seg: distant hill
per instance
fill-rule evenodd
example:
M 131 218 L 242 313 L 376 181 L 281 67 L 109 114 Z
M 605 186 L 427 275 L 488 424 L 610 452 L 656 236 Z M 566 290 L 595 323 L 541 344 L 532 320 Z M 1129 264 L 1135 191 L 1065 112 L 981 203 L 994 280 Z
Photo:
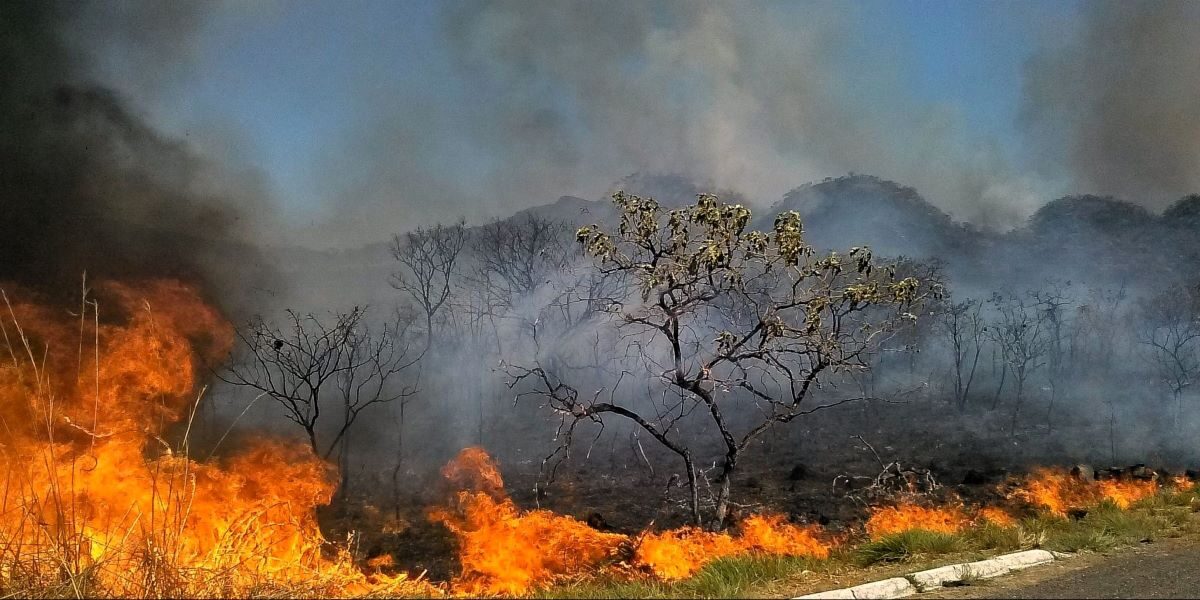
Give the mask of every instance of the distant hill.
M 963 225 L 955 223 L 947 214 L 926 201 L 914 189 L 872 176 L 852 175 L 799 186 L 787 193 L 781 201 L 759 215 L 756 224 L 759 229 L 770 230 L 775 215 L 787 211 L 797 211 L 802 217 L 809 243 L 821 249 L 843 250 L 854 245 L 869 245 L 878 255 L 930 258 L 961 252 L 971 243 L 972 232 Z
M 690 205 L 698 193 L 714 192 L 724 201 L 746 204 L 756 209 L 753 227 L 770 231 L 775 215 L 793 209 L 801 214 L 809 243 L 822 250 L 845 250 L 853 246 L 869 245 L 876 255 L 941 261 L 954 287 L 977 296 L 1003 287 L 1034 288 L 1051 279 L 1078 282 L 1087 286 L 1108 287 L 1200 277 L 1200 195 L 1184 197 L 1158 216 L 1135 204 L 1114 198 L 1085 195 L 1064 197 L 1047 203 L 1022 226 L 1007 232 L 984 230 L 957 221 L 924 199 L 915 189 L 869 175 L 851 175 L 802 185 L 788 192 L 780 201 L 768 207 L 754 206 L 741 194 L 711 189 L 681 176 L 634 174 L 616 183 L 612 188 L 653 198 L 667 208 Z M 387 305 L 396 294 L 386 284 L 394 266 L 386 241 L 341 251 L 279 249 L 284 273 L 301 281 L 294 292 L 318 302 L 326 298 L 339 298 L 341 303 L 362 301 Z M 506 219 L 520 220 L 530 216 L 563 222 L 573 228 L 592 223 L 615 225 L 616 211 L 607 197 L 590 199 L 564 195 L 553 202 L 524 209 Z M 379 289 L 368 294 L 360 288 L 373 280 Z

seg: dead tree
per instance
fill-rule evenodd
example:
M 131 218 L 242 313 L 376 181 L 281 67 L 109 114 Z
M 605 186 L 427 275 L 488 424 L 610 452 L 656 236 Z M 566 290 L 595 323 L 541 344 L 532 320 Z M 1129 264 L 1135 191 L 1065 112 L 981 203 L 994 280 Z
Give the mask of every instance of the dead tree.
M 1046 418 L 1048 432 L 1053 430 L 1053 411 L 1068 365 L 1066 361 L 1068 349 L 1065 345 L 1070 317 L 1068 308 L 1074 304 L 1074 299 L 1069 295 L 1070 282 L 1050 281 L 1045 288 L 1031 292 L 1031 296 L 1046 325 L 1046 352 L 1047 358 L 1046 378 L 1050 388 L 1050 396 L 1047 408 Z
M 1102 377 L 1112 378 L 1123 330 L 1128 320 L 1122 318 L 1122 307 L 1127 297 L 1127 290 L 1123 287 L 1114 290 L 1093 288 L 1089 290 L 1086 300 L 1076 311 L 1070 340 L 1069 353 L 1073 365 L 1088 365 L 1088 369 Z M 1110 459 L 1116 463 L 1116 402 L 1113 394 L 1104 394 L 1104 402 L 1108 410 L 1108 418 L 1110 445 Z
M 968 396 L 973 383 L 983 345 L 983 338 L 987 330 L 987 326 L 981 315 L 981 303 L 972 299 L 967 299 L 961 302 L 948 302 L 945 308 L 939 315 L 939 326 L 949 343 L 952 357 L 955 392 L 955 406 L 961 412 L 965 410 Z
M 433 345 L 435 323 L 440 311 L 452 294 L 456 264 L 466 243 L 466 235 L 464 223 L 460 221 L 453 225 L 447 226 L 439 224 L 432 228 L 419 228 L 406 234 L 394 236 L 390 248 L 393 258 L 399 263 L 400 269 L 392 274 L 391 283 L 393 288 L 405 294 L 420 310 L 425 322 L 425 351 Z
M 465 223 L 461 221 L 449 226 L 439 224 L 431 228 L 420 228 L 402 235 L 394 235 L 390 251 L 400 267 L 391 277 L 391 287 L 401 292 L 415 305 L 424 324 L 424 345 L 417 358 L 422 360 L 433 347 L 438 320 L 453 292 L 456 267 L 466 242 Z M 403 469 L 404 455 L 405 403 L 400 403 L 398 409 L 396 464 L 392 473 L 393 494 L 398 510 L 400 491 L 400 475 Z
M 1174 286 L 1143 301 L 1138 308 L 1137 319 L 1140 343 L 1147 349 L 1147 359 L 1160 379 L 1171 391 L 1175 406 L 1174 424 L 1177 430 L 1180 426 L 1182 410 L 1182 398 L 1185 392 L 1200 375 L 1200 288 L 1193 286 Z
M 342 401 L 343 420 L 334 440 L 340 439 L 341 447 L 338 453 L 342 480 L 341 490 L 344 495 L 348 488 L 351 429 L 364 409 L 373 405 L 397 402 L 402 409 L 417 391 L 416 376 L 398 384 L 395 380 L 421 359 L 411 351 L 409 338 L 406 334 L 411 321 L 397 317 L 396 321 L 383 325 L 378 332 L 364 326 L 352 330 L 348 338 L 344 369 L 334 378 Z
M 1039 310 L 1035 302 L 1013 295 L 994 294 L 990 301 L 996 312 L 996 318 L 989 328 L 992 339 L 1000 347 L 1007 371 L 1013 374 L 1016 390 L 1011 417 L 1010 436 L 1015 436 L 1017 423 L 1024 398 L 1026 385 L 1030 377 L 1045 364 L 1048 343 L 1044 313 Z
M 701 476 L 690 440 L 674 425 L 689 415 L 704 421 L 723 449 L 713 480 L 711 527 L 724 527 L 730 504 L 730 485 L 744 451 L 768 429 L 852 399 L 814 405 L 809 394 L 824 376 L 866 369 L 868 351 L 912 314 L 901 311 L 924 295 L 916 278 L 895 278 L 889 268 L 876 266 L 867 248 L 820 256 L 805 242 L 799 214 L 790 211 L 777 216 L 771 232 L 747 231 L 751 211 L 742 206 L 720 203 L 715 196 L 701 195 L 692 207 L 666 211 L 652 199 L 618 193 L 613 196 L 621 217 L 618 231 L 609 233 L 597 226 L 580 228 L 577 238 L 602 272 L 627 274 L 637 291 L 632 297 L 611 298 L 607 307 L 632 351 L 648 369 L 649 382 L 661 387 L 663 402 L 650 409 L 618 401 L 615 394 L 586 396 L 541 366 L 512 369 L 513 385 L 526 383 L 562 416 L 567 444 L 577 422 L 602 422 L 610 416 L 628 419 L 682 459 L 689 485 L 691 514 L 698 525 L 704 523 L 699 494 Z M 891 307 L 886 319 L 867 319 L 868 308 Z M 728 411 L 739 411 L 737 421 L 751 423 L 736 430 Z
M 497 221 L 482 226 L 473 241 L 473 249 L 480 266 L 480 271 L 491 277 L 493 291 L 498 294 L 501 301 L 509 305 L 516 298 L 527 296 L 546 282 L 548 277 L 562 271 L 572 258 L 568 226 L 564 223 L 544 218 L 531 214 Z
M 373 333 L 365 322 L 365 309 L 356 307 L 349 312 L 333 314 L 323 319 L 310 314 L 301 315 L 289 309 L 284 326 L 277 326 L 258 316 L 236 332 L 241 344 L 240 354 L 220 377 L 225 382 L 255 390 L 277 402 L 284 410 L 284 416 L 301 427 L 314 454 L 328 461 L 337 449 L 344 449 L 352 427 L 367 408 L 410 396 L 414 388 L 396 385 L 395 377 L 416 362 L 393 329 Z M 342 412 L 340 424 L 325 426 L 331 412 L 335 420 L 339 407 Z M 339 459 L 344 467 L 344 453 Z

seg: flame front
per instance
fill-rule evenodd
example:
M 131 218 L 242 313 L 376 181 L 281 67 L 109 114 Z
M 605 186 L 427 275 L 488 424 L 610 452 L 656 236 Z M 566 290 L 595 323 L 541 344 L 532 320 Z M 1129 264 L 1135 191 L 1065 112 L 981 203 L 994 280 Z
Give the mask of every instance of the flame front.
M 1012 492 L 1011 497 L 1022 500 L 1058 516 L 1066 516 L 1071 510 L 1084 508 L 1108 500 L 1123 509 L 1128 508 L 1132 503 L 1155 494 L 1159 490 L 1158 482 L 1151 480 L 1113 479 L 1093 482 L 1082 480 L 1061 469 L 1042 468 L 1034 471 Z
M 0 501 L 0 578 L 10 587 L 16 580 L 85 595 L 243 595 L 276 587 L 303 585 L 314 593 L 335 594 L 360 593 L 381 588 L 401 593 L 428 592 L 427 584 L 400 577 L 367 576 L 355 569 L 346 555 L 322 557 L 326 544 L 316 523 L 315 508 L 330 501 L 335 486 L 330 468 L 303 446 L 264 439 L 217 462 L 197 462 L 165 441 L 170 427 L 186 423 L 198 400 L 197 373 L 221 360 L 229 351 L 233 331 L 214 308 L 204 303 L 194 289 L 180 282 L 159 280 L 135 285 L 109 283 L 99 289 L 106 302 L 84 318 L 5 295 L 4 364 L 0 371 L 0 419 L 6 429 L 0 457 L 5 486 Z
M 874 540 L 885 536 L 911 530 L 923 530 L 941 533 L 956 533 L 968 525 L 970 521 L 960 505 L 951 505 L 940 507 L 928 507 L 906 502 L 891 506 L 874 508 L 865 526 L 869 536 Z
M 632 548 L 632 566 L 667 581 L 688 577 L 710 562 L 723 557 L 754 553 L 827 558 L 830 550 L 819 528 L 788 523 L 782 515 L 752 515 L 740 523 L 738 536 L 688 527 L 660 532 L 645 532 L 635 537 L 599 531 L 576 519 L 544 510 L 521 511 L 503 492 L 503 482 L 495 465 L 483 449 L 469 447 L 443 469 L 443 475 L 454 487 L 466 488 L 456 494 L 452 507 L 431 511 L 431 518 L 444 524 L 457 536 L 462 573 L 453 583 L 453 592 L 468 595 L 522 594 L 564 578 L 598 573 L 607 568 L 620 570 L 619 560 Z
M 433 510 L 430 517 L 446 525 L 459 540 L 459 559 L 463 573 L 452 583 L 455 593 L 468 595 L 521 594 L 537 586 L 545 585 L 564 575 L 582 573 L 614 556 L 627 538 L 621 535 L 600 532 L 575 519 L 542 510 L 520 511 L 504 493 L 502 480 L 498 470 L 485 451 L 478 448 L 466 448 L 443 469 L 443 476 L 459 490 L 451 508 Z

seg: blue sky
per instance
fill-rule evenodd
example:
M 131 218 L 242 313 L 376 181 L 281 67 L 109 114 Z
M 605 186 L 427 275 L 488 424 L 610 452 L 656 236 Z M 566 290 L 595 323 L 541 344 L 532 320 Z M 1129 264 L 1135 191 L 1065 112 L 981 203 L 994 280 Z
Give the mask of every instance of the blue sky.
M 341 208 L 361 190 L 343 179 L 368 178 L 397 167 L 358 165 L 353 159 L 326 169 L 340 154 L 353 155 L 360 139 L 380 136 L 371 146 L 377 154 L 392 151 L 373 119 L 396 122 L 399 132 L 416 132 L 393 149 L 425 179 L 419 187 L 462 203 L 488 189 L 488 180 L 513 169 L 507 146 L 482 138 L 506 135 L 489 129 L 521 106 L 492 114 L 494 100 L 522 95 L 490 61 L 489 52 L 503 53 L 513 41 L 504 39 L 465 60 L 464 41 L 449 34 L 448 14 L 483 12 L 484 5 L 426 1 L 339 1 L 293 0 L 277 4 L 217 5 L 198 30 L 165 89 L 151 96 L 125 89 L 163 129 L 189 135 L 220 122 L 221 139 L 231 156 L 260 170 L 285 213 L 299 222 L 320 219 Z M 1019 120 L 1026 60 L 1038 49 L 1070 26 L 1080 8 L 1075 2 L 873 1 L 858 2 L 715 5 L 737 17 L 766 12 L 786 31 L 794 25 L 798 36 L 823 37 L 823 28 L 838 29 L 827 68 L 841 80 L 839 88 L 865 117 L 892 104 L 953 115 L 954 148 L 988 147 L 1018 173 L 1027 168 Z M 534 73 L 524 84 L 536 87 L 547 114 L 558 124 L 551 135 L 574 137 L 563 146 L 612 171 L 637 165 L 614 158 L 596 159 L 587 137 L 607 125 L 602 118 L 575 107 L 584 92 L 548 58 L 527 66 L 520 55 L 505 67 Z M 790 155 L 787 159 L 812 166 L 797 170 L 797 178 L 835 168 L 905 176 L 910 169 L 867 161 L 856 170 L 852 160 Z M 544 164 L 530 172 L 549 181 L 536 192 L 543 195 L 560 185 L 563 193 L 595 192 L 576 175 L 548 176 Z M 476 25 L 472 35 L 490 38 L 491 28 L 502 38 L 511 19 L 522 20 L 525 9 L 518 8 Z M 595 36 L 617 35 L 597 22 L 595 32 L 576 32 L 582 45 Z M 730 42 L 732 47 L 756 43 L 753 31 Z M 508 210 L 530 201 L 508 200 L 495 210 Z M 664 33 L 652 30 L 644 39 L 657 44 Z M 610 172 L 599 176 L 611 182 L 628 173 Z

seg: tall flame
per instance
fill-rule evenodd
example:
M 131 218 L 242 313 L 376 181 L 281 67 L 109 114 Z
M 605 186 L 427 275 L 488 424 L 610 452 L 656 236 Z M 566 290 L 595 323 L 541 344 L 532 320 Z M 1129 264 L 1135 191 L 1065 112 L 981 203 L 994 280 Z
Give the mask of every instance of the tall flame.
M 347 555 L 331 552 L 317 527 L 315 508 L 330 501 L 335 486 L 330 468 L 303 446 L 264 439 L 218 462 L 197 462 L 166 441 L 171 426 L 186 423 L 198 400 L 198 374 L 224 357 L 231 347 L 232 329 L 188 284 L 161 280 L 134 285 L 107 283 L 98 290 L 105 301 L 83 318 L 5 294 L 0 380 L 0 426 L 5 428 L 0 453 L 3 488 L 0 503 L 0 579 L 9 583 L 20 580 L 44 586 L 71 585 L 75 594 L 150 595 L 243 595 L 277 586 L 307 585 L 312 591 L 329 594 L 361 593 L 381 588 L 401 593 L 424 592 L 431 587 L 402 577 L 366 576 L 354 568 Z

